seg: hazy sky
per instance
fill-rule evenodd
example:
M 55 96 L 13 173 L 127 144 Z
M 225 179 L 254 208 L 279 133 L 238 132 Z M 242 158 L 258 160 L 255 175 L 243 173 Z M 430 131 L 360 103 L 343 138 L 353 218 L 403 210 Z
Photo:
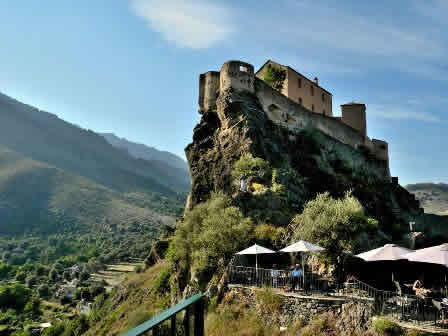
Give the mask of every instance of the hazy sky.
M 120 136 L 181 155 L 185 146 L 191 141 L 193 128 L 199 119 L 197 102 L 199 73 L 218 69 L 228 59 L 240 59 L 253 64 L 257 69 L 268 57 L 290 66 L 311 77 L 318 76 L 321 85 L 333 93 L 333 114 L 339 114 L 339 104 L 354 100 L 367 104 L 369 136 L 389 141 L 392 174 L 400 176 L 401 184 L 426 181 L 448 182 L 447 136 L 448 76 L 448 0 L 360 1 L 264 0 L 228 1 L 182 0 L 97 0 L 58 1 L 16 0 L 0 2 L 0 91 L 24 102 L 53 113 L 66 120 L 95 131 L 113 132 Z

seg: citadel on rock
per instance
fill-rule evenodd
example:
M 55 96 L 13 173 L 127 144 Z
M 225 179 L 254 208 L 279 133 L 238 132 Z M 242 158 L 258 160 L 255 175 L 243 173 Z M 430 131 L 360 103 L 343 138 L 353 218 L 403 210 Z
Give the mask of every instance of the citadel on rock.
M 255 95 L 269 119 L 279 126 L 285 127 L 294 132 L 298 132 L 306 128 L 315 128 L 337 140 L 356 149 L 366 151 L 374 158 L 383 163 L 390 179 L 388 143 L 382 140 L 371 139 L 367 136 L 366 113 L 366 105 L 352 102 L 341 106 L 342 116 L 337 118 L 332 115 L 332 93 L 319 86 L 317 77 L 312 81 L 291 68 L 269 60 L 255 73 L 253 65 L 239 61 L 229 61 L 223 64 L 220 71 L 210 71 L 200 75 L 199 92 L 199 106 L 201 114 L 211 111 L 216 111 L 217 100 L 221 93 L 228 90 L 247 90 Z M 275 89 L 264 80 L 265 74 L 271 68 L 282 71 L 285 75 L 280 90 Z

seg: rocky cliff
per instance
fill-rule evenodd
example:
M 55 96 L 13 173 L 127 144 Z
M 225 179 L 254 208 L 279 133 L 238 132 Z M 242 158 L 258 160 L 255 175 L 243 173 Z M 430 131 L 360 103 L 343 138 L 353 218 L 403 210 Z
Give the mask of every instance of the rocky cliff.
M 387 165 L 371 156 L 368 151 L 357 150 L 335 139 L 312 127 L 295 131 L 274 124 L 268 117 L 256 95 L 248 91 L 235 89 L 231 87 L 220 91 L 216 104 L 205 110 L 201 110 L 202 116 L 200 123 L 194 129 L 193 142 L 185 148 L 192 178 L 192 189 L 187 206 L 187 210 L 210 197 L 211 193 L 219 191 L 232 195 L 235 202 L 247 215 L 252 217 L 258 222 L 266 221 L 281 225 L 288 223 L 294 213 L 300 212 L 304 204 L 319 193 L 327 191 L 334 197 L 339 197 L 349 190 L 360 200 L 369 215 L 377 218 L 384 232 L 403 231 L 408 227 L 407 222 L 421 216 L 421 210 L 414 196 L 389 177 Z M 251 188 L 249 193 L 238 192 L 238 181 L 231 177 L 235 162 L 247 153 L 267 161 L 276 173 L 271 182 L 281 184 L 284 188 L 280 193 L 270 192 L 261 193 Z M 260 185 L 270 183 L 257 176 L 251 183 Z

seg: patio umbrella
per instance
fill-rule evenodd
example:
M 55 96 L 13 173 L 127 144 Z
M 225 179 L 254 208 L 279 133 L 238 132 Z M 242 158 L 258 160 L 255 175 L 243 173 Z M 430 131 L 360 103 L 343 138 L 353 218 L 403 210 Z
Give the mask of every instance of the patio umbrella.
M 368 262 L 377 261 L 391 261 L 404 260 L 408 259 L 403 255 L 414 253 L 414 250 L 408 249 L 395 244 L 387 244 L 383 246 L 357 255 L 356 256 Z M 393 271 L 391 275 L 392 277 L 392 281 L 394 281 L 394 275 Z
M 390 261 L 408 259 L 403 255 L 415 253 L 414 251 L 394 244 L 387 244 L 383 246 L 357 255 L 355 256 L 361 258 L 367 261 Z
M 420 249 L 415 251 L 415 252 L 404 255 L 409 261 L 428 263 L 435 264 L 443 265 L 448 268 L 448 242 L 440 245 L 427 248 Z M 447 295 L 446 280 L 446 274 L 445 277 L 445 295 Z
M 324 248 L 306 241 L 301 240 L 280 250 L 280 252 L 317 252 L 322 251 L 325 249 Z
M 292 253 L 293 252 L 300 252 L 302 253 L 302 257 L 303 277 L 303 284 L 305 284 L 305 276 L 304 257 L 303 259 L 304 255 L 303 253 L 307 253 L 318 252 L 325 250 L 324 248 L 306 241 L 300 240 L 299 241 L 284 248 L 279 251 L 280 252 Z
M 444 265 L 448 267 L 448 243 L 418 250 L 412 253 L 406 254 L 403 256 L 410 261 L 421 262 L 436 264 Z
M 267 254 L 276 253 L 275 251 L 271 250 L 256 244 L 254 244 L 254 245 L 241 251 L 235 254 L 242 255 L 255 255 L 256 257 L 256 270 L 258 270 L 258 254 Z

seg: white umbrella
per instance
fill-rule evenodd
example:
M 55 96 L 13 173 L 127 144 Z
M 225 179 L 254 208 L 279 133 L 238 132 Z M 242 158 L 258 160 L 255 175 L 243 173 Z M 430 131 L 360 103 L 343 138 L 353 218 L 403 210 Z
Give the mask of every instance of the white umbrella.
M 445 244 L 417 250 L 415 252 L 404 255 L 404 257 L 410 261 L 430 263 L 444 265 L 448 267 L 448 243 Z
M 355 256 L 369 262 L 374 261 L 387 261 L 406 260 L 405 255 L 414 253 L 414 250 L 408 249 L 395 244 L 387 244 L 383 246 L 357 255 Z M 394 276 L 393 271 L 391 275 L 392 277 L 392 281 L 394 281 Z
M 258 254 L 267 254 L 276 253 L 275 251 L 271 250 L 256 244 L 254 244 L 254 245 L 241 251 L 235 254 L 242 255 L 256 255 L 256 271 L 258 268 Z
M 300 240 L 299 241 L 280 250 L 279 252 L 285 252 L 289 253 L 296 252 L 319 252 L 325 250 L 323 247 L 316 245 L 306 241 Z M 302 253 L 302 257 L 303 277 L 303 285 L 305 285 L 305 268 L 303 255 Z
M 387 244 L 383 246 L 357 255 L 355 256 L 361 258 L 367 261 L 392 261 L 406 259 L 405 255 L 414 253 L 414 251 L 394 244 Z
M 325 249 L 324 248 L 306 241 L 301 240 L 280 250 L 280 252 L 317 252 L 322 251 Z
M 416 250 L 415 252 L 404 255 L 409 261 L 429 263 L 435 264 L 439 264 L 448 267 L 448 242 L 440 245 L 422 249 Z M 445 295 L 447 295 L 446 280 L 446 274 L 445 277 Z

